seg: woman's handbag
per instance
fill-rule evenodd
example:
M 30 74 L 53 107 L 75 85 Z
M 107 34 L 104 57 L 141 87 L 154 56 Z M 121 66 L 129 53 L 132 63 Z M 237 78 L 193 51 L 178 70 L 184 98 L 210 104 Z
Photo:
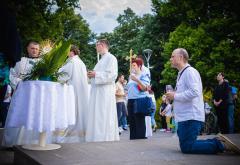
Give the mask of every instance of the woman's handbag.
M 142 97 L 144 98 L 139 98 L 135 100 L 134 107 L 134 113 L 137 114 L 146 116 L 150 116 L 153 111 L 154 111 L 153 106 L 152 99 L 149 97 Z

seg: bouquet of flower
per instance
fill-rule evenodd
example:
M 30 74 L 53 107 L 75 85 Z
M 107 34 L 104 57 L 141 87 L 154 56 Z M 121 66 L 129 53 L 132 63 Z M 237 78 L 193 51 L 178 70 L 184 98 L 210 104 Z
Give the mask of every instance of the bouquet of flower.
M 41 56 L 41 60 L 38 62 L 36 64 L 32 69 L 31 73 L 30 74 L 26 76 L 25 80 L 40 80 L 57 81 L 58 77 L 61 73 L 58 73 L 59 68 L 63 65 L 67 58 L 68 54 L 70 50 L 70 45 L 71 47 L 70 41 L 61 41 L 57 43 L 56 43 L 52 49 L 48 48 L 46 49 L 50 50 L 49 52 L 44 55 Z
M 41 41 L 40 44 L 40 56 L 42 56 L 48 53 L 53 49 L 54 45 L 54 44 L 51 40 L 47 39 L 48 40 Z

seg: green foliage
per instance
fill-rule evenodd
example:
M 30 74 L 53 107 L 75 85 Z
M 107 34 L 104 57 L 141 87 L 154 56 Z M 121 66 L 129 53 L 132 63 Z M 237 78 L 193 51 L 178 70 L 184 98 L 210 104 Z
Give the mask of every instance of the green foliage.
M 209 59 L 209 55 L 207 53 L 210 49 L 210 45 L 213 45 L 213 39 L 209 37 L 201 26 L 198 27 L 200 28 L 192 28 L 184 24 L 181 24 L 174 32 L 170 33 L 170 37 L 168 42 L 167 42 L 164 47 L 163 58 L 167 61 L 165 62 L 169 61 L 171 54 L 171 52 L 175 49 L 179 47 L 182 47 L 188 50 L 190 58 L 190 63 L 199 70 L 201 75 L 205 75 L 210 70 L 211 64 L 212 63 Z M 162 71 L 163 79 L 161 82 L 166 83 L 170 83 L 170 85 L 173 81 L 173 78 L 169 76 L 169 74 L 172 76 L 176 77 L 176 72 L 173 72 L 169 73 L 170 70 L 171 72 L 170 66 L 171 68 L 170 63 L 169 65 L 165 65 L 165 69 Z M 203 80 L 210 78 L 211 77 L 208 77 L 202 76 Z M 208 75 L 212 76 L 211 74 Z
M 44 78 L 49 78 L 54 81 L 57 81 L 57 79 L 59 75 L 58 71 L 61 66 L 63 65 L 67 58 L 68 54 L 69 53 L 71 44 L 70 41 L 61 42 L 63 41 L 61 41 L 56 44 L 56 45 L 50 52 L 45 55 L 43 55 L 42 59 L 34 66 L 31 72 L 25 79 L 26 80 L 36 80 Z
M 226 78 L 231 80 L 240 78 L 238 74 L 236 74 L 238 71 L 239 60 L 240 54 L 239 49 L 233 49 L 233 46 L 230 40 L 226 39 L 221 40 L 218 42 L 207 32 L 207 28 L 208 30 L 210 26 L 203 23 L 197 28 L 193 28 L 184 24 L 182 24 L 173 32 L 170 35 L 169 41 L 165 44 L 164 49 L 163 55 L 166 60 L 170 58 L 171 53 L 174 49 L 178 47 L 182 47 L 186 48 L 189 53 L 190 57 L 190 64 L 196 68 L 200 72 L 204 86 L 207 87 L 212 87 L 217 83 L 213 81 L 217 73 L 222 71 L 226 73 Z M 171 83 L 172 79 L 169 76 L 168 72 L 170 65 L 166 65 L 162 73 L 163 79 L 161 82 L 166 82 Z
M 164 85 L 164 86 L 168 84 L 170 84 L 174 86 L 175 83 L 174 83 L 176 79 L 176 74 L 177 74 L 175 69 L 171 68 L 171 65 L 169 61 L 167 62 L 166 62 L 164 66 L 165 68 L 162 72 L 161 74 L 164 75 L 163 79 L 159 82 Z

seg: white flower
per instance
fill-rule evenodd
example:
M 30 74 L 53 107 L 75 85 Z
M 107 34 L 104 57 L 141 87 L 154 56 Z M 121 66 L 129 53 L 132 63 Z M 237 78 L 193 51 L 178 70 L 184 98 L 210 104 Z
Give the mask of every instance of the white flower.
M 54 43 L 53 43 L 49 40 L 48 39 L 43 41 L 40 43 L 40 55 L 44 55 L 50 52 L 54 45 Z
M 42 48 L 41 53 L 39 54 L 44 55 L 51 51 L 52 47 L 51 48 L 49 44 L 48 46 Z

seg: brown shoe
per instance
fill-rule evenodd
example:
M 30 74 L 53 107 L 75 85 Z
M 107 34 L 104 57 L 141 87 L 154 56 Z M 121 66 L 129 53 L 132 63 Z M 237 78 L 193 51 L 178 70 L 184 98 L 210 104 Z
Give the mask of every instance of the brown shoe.
M 233 152 L 237 154 L 240 154 L 240 148 L 235 144 L 228 138 L 220 133 L 218 134 L 217 135 L 217 139 L 221 141 L 223 143 L 224 147 L 225 150 L 231 152 Z

